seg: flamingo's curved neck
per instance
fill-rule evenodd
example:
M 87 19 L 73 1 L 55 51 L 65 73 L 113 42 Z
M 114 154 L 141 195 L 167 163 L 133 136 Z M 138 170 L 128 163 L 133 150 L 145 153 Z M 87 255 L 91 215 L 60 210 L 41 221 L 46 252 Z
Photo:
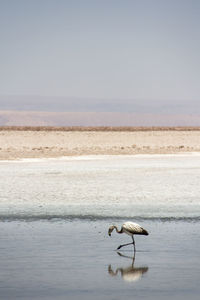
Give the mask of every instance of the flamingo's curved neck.
M 116 230 L 116 232 L 121 234 L 122 232 L 123 234 L 123 228 L 120 229 L 122 230 L 118 230 L 117 226 L 114 226 L 114 227 Z

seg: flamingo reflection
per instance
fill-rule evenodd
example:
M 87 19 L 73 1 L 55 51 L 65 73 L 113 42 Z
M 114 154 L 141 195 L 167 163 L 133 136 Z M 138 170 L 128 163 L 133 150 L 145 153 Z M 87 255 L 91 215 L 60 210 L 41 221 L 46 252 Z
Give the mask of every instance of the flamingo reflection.
M 112 268 L 110 264 L 108 267 L 108 273 L 112 276 L 117 276 L 119 272 L 124 281 L 131 282 L 135 282 L 141 279 L 144 273 L 145 273 L 148 271 L 148 267 L 134 267 L 135 258 L 135 254 L 133 257 L 124 255 L 119 252 L 117 252 L 119 256 L 121 256 L 127 258 L 132 259 L 132 262 L 130 266 L 122 268 L 122 267 L 117 268 L 115 271 Z

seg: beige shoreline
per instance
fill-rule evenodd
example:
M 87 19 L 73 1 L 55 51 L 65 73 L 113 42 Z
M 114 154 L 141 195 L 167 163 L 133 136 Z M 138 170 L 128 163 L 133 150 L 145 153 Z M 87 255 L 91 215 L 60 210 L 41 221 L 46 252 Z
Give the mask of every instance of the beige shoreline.
M 8 160 L 26 158 L 52 158 L 66 156 L 91 155 L 120 155 L 124 154 L 128 155 L 141 154 L 169 154 L 187 152 L 200 152 L 200 131 L 193 130 L 187 131 L 166 130 L 133 131 L 52 131 L 44 130 L 38 131 L 24 130 L 2 130 L 0 133 L 0 160 Z

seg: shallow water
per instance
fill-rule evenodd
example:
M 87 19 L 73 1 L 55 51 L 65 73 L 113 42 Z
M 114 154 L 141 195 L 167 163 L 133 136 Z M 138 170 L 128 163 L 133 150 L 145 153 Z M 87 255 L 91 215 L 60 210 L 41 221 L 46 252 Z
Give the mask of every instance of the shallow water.
M 199 249 L 200 239 L 200 180 L 200 155 L 147 155 L 145 156 L 105 156 L 50 160 L 36 160 L 0 163 L 0 218 L 1 222 L 0 265 L 0 298 L 5 300 L 10 299 L 105 299 L 199 299 L 200 261 Z M 133 262 L 133 246 L 124 247 L 118 254 L 115 249 L 121 244 L 131 241 L 127 235 L 113 232 L 111 239 L 107 234 L 108 226 L 114 223 L 119 226 L 126 220 L 136 221 L 149 231 L 149 236 L 135 236 L 137 253 Z
M 78 220 L 70 222 L 66 221 L 7 222 L 1 223 L 0 272 L 0 287 L 1 299 L 123 299 L 199 299 L 200 288 L 199 283 L 200 277 L 199 273 L 200 265 L 198 246 L 200 242 L 200 223 L 176 222 L 143 221 L 142 225 L 150 231 L 149 236 L 135 236 L 137 250 L 134 265 L 132 245 L 120 250 L 121 257 L 115 250 L 119 244 L 129 242 L 130 237 L 113 233 L 111 239 L 107 234 L 107 228 L 110 222 L 104 221 L 82 221 Z

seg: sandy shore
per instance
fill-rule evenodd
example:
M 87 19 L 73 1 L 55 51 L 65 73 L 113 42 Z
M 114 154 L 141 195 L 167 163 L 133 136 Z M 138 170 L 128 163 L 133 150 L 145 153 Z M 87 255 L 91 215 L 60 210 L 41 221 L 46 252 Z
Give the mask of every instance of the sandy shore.
M 125 154 L 154 154 L 188 152 L 196 152 L 200 151 L 200 131 L 191 130 L 189 131 L 169 131 L 165 130 L 155 131 L 110 131 L 50 131 L 44 130 L 40 131 L 14 130 L 2 130 L 0 133 L 0 160 L 10 159 L 31 158 L 45 158 L 75 155 L 91 155 L 106 154 L 110 155 Z

